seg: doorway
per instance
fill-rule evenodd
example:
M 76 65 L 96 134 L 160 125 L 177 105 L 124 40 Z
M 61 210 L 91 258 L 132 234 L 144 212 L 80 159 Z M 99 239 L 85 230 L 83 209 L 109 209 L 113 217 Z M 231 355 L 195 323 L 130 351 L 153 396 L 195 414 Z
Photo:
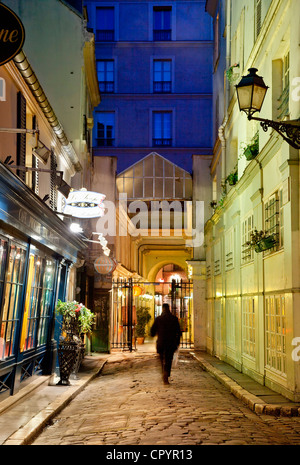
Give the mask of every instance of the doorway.
M 162 313 L 162 303 L 168 303 L 173 314 L 178 317 L 182 332 L 181 343 L 181 348 L 192 348 L 194 339 L 193 320 L 193 284 L 191 280 L 187 279 L 182 269 L 176 269 L 176 265 L 170 265 L 163 268 L 157 275 L 157 281 L 153 282 L 136 282 L 131 279 L 122 279 L 113 281 L 112 294 L 112 309 L 110 323 L 110 334 L 111 348 L 131 351 L 136 350 L 136 344 L 135 329 L 137 321 L 136 313 L 138 308 L 145 308 L 149 311 L 151 318 L 147 328 L 148 332 L 155 318 Z

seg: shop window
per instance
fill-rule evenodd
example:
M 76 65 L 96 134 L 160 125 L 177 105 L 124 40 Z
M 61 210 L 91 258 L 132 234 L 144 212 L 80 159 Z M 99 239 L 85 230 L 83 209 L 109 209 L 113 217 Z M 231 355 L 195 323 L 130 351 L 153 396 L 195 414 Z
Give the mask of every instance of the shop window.
M 26 294 L 23 318 L 22 330 L 20 342 L 20 350 L 24 351 L 35 347 L 35 337 L 39 311 L 39 304 L 41 297 L 43 266 L 43 259 L 38 255 L 30 254 L 29 260 L 28 271 L 27 289 Z
M 52 307 L 52 303 L 54 296 L 54 282 L 56 267 L 54 261 L 48 258 L 46 260 L 44 273 L 43 280 L 41 302 L 40 312 L 40 316 L 37 340 L 37 344 L 38 346 L 42 345 L 46 343 L 48 339 L 48 334 L 50 321 L 51 317 Z
M 16 349 L 15 345 L 17 333 L 17 326 L 19 322 L 19 314 L 22 297 L 24 283 L 25 267 L 26 250 L 17 244 L 11 243 L 8 256 L 8 262 L 3 293 L 4 303 L 2 311 L 0 339 L 0 360 L 15 354 Z
M 6 101 L 6 83 L 4 79 L 2 78 L 0 78 L 0 101 Z

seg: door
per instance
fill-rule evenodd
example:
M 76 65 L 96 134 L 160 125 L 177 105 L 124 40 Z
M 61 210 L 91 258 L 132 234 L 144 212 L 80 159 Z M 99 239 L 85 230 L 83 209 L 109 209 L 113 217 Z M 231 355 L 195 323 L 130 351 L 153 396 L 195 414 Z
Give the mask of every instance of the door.
M 108 352 L 109 350 L 108 330 L 109 326 L 108 324 L 109 318 L 109 312 L 110 296 L 109 292 L 105 292 L 102 294 L 96 294 L 94 302 L 94 308 L 93 310 L 96 316 L 95 323 L 92 334 L 91 346 L 92 352 Z

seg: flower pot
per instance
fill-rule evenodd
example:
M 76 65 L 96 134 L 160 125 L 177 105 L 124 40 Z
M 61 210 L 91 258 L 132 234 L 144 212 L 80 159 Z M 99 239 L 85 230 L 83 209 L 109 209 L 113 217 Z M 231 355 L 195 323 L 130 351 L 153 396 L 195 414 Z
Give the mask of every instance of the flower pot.
M 64 340 L 60 341 L 58 349 L 58 355 L 60 375 L 60 380 L 56 385 L 70 385 L 69 378 L 72 372 L 76 362 L 78 356 L 79 346 L 75 341 L 70 341 Z
M 267 250 L 272 248 L 276 245 L 276 241 L 272 236 L 268 236 L 264 238 L 259 242 L 257 244 L 255 247 L 255 252 L 259 253 Z
M 137 344 L 141 345 L 144 344 L 144 339 L 146 338 L 142 337 L 137 337 L 136 342 L 137 340 Z
M 257 156 L 258 152 L 258 149 L 256 145 L 249 145 L 244 152 L 244 154 L 247 160 L 249 161 L 253 159 Z

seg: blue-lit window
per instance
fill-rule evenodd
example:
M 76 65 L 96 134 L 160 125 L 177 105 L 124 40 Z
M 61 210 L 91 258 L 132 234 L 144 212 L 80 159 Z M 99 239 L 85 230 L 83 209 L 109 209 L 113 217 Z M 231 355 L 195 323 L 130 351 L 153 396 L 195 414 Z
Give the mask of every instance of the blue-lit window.
M 153 89 L 154 93 L 171 93 L 171 60 L 154 60 L 154 64 L 153 68 L 154 70 L 154 74 Z
M 114 30 L 114 7 L 100 7 L 96 9 L 96 41 L 114 41 L 115 37 Z
M 158 41 L 171 41 L 171 13 L 172 11 L 171 7 L 154 7 L 153 12 L 153 40 Z
M 153 147 L 163 147 L 172 145 L 172 112 L 153 112 Z
M 113 93 L 114 91 L 114 61 L 112 60 L 98 60 L 97 63 L 97 75 L 99 84 L 100 92 L 105 93 Z
M 115 116 L 113 112 L 98 112 L 96 118 L 96 147 L 111 147 L 115 145 Z

